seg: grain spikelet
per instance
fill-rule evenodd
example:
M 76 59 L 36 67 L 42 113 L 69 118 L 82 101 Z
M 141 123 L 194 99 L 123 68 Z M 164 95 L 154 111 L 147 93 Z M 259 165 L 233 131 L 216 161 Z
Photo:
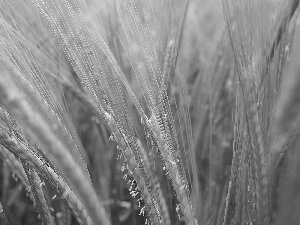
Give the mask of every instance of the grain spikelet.
M 145 203 L 147 211 L 150 213 L 150 218 L 153 222 L 157 222 L 161 221 L 161 216 L 158 207 L 157 203 L 153 195 L 153 189 L 149 184 L 149 180 L 143 164 L 141 158 L 137 158 L 136 150 L 133 150 L 134 145 L 132 142 L 136 141 L 133 136 L 130 144 L 129 142 L 130 138 L 123 133 L 117 125 L 113 117 L 106 113 L 108 118 L 110 127 L 112 132 L 113 138 L 117 143 L 120 150 L 124 157 L 127 164 L 130 175 L 132 175 L 137 184 L 138 189 L 141 193 Z M 137 155 L 140 155 L 139 151 Z
M 50 210 L 46 201 L 43 190 L 42 183 L 41 179 L 40 178 L 35 170 L 30 168 L 29 167 L 26 163 L 23 163 L 24 168 L 29 182 L 31 185 L 31 190 L 34 196 L 36 205 L 38 212 L 41 217 L 43 224 L 47 225 L 51 225 L 54 224 L 53 218 L 51 215 Z
M 146 173 L 149 178 L 149 183 L 153 192 L 154 197 L 157 203 L 159 208 L 159 212 L 161 219 L 161 223 L 166 225 L 170 225 L 171 223 L 168 209 L 166 203 L 166 202 L 161 189 L 160 184 L 152 168 L 154 164 L 150 164 L 150 162 L 146 152 L 142 145 L 140 141 L 138 139 L 138 144 L 141 151 L 141 153 L 145 167 Z
M 244 115 L 248 126 L 246 131 L 248 134 L 252 153 L 249 156 L 251 161 L 250 168 L 254 166 L 254 170 L 256 209 L 256 219 L 257 223 L 269 223 L 270 214 L 269 195 L 270 188 L 268 174 L 270 171 L 270 163 L 269 159 L 271 138 L 270 133 L 270 123 L 272 119 L 270 114 L 277 96 L 272 94 L 276 91 L 276 86 L 273 84 L 281 82 L 277 80 L 280 74 L 274 75 L 271 72 L 273 68 L 277 66 L 273 56 L 284 49 L 282 47 L 278 48 L 280 44 L 286 42 L 281 38 L 287 33 L 286 29 L 297 7 L 294 1 L 287 3 L 255 1 L 248 3 L 245 1 L 234 2 L 228 1 L 223 1 L 227 24 L 238 71 L 238 79 L 241 90 L 245 113 Z M 269 39 L 275 37 L 274 42 L 269 42 Z M 255 25 L 260 23 L 260 26 Z
M 37 25 L 33 27 L 30 27 L 30 19 L 25 18 L 38 14 L 30 9 L 30 5 L 24 4 L 24 2 L 19 3 L 26 9 L 25 12 L 19 12 L 20 8 L 16 6 L 17 1 L 13 1 L 13 2 L 5 4 L 4 8 L 7 8 L 8 15 L 4 14 L 1 20 L 1 50 L 2 60 L 9 64 L 17 70 L 23 72 L 18 74 L 28 81 L 28 82 L 35 90 L 35 92 L 26 91 L 19 86 L 18 88 L 25 94 L 35 110 L 42 114 L 49 123 L 54 118 L 61 124 L 59 129 L 55 131 L 59 139 L 67 145 L 69 145 L 68 149 L 78 163 L 82 170 L 88 175 L 83 153 L 82 148 L 79 142 L 68 113 L 65 107 L 65 103 L 62 94 L 62 90 L 59 85 L 55 84 L 48 74 L 55 73 L 57 67 L 60 73 L 66 71 L 63 63 L 56 63 L 57 58 L 53 51 L 55 43 L 51 43 L 53 49 L 49 51 L 48 46 L 36 49 L 36 41 L 28 37 L 28 33 L 23 30 L 23 28 L 29 26 L 28 29 L 33 30 L 33 33 L 37 33 L 37 38 L 39 32 L 46 34 L 45 28 L 41 21 L 37 20 Z M 47 107 L 37 107 L 35 95 L 33 94 L 38 94 Z M 50 108 L 50 113 L 56 117 L 48 117 Z
M 74 159 L 66 149 L 64 145 L 56 138 L 51 129 L 41 116 L 33 113 L 34 112 L 23 97 L 18 94 L 16 87 L 12 84 L 8 74 L 12 75 L 17 72 L 10 69 L 6 69 L 2 68 L 2 75 L 0 84 L 1 86 L 1 102 L 16 119 L 23 124 L 33 140 L 40 145 L 47 156 L 68 180 L 82 201 L 95 222 L 101 224 L 109 224 L 105 211 L 92 187 L 90 182 L 86 177 L 81 169 L 79 168 Z M 7 87 L 9 83 L 11 87 Z M 56 128 L 52 124 L 52 128 Z
M 77 218 L 79 223 L 83 225 L 84 224 L 92 225 L 93 224 L 86 210 L 77 196 L 73 191 L 62 177 L 45 161 L 41 155 L 36 152 L 28 143 L 24 143 L 11 138 L 4 130 L 0 129 L 0 134 L 1 144 L 6 148 L 25 162 L 32 167 L 37 168 L 38 170 L 49 182 L 57 191 L 59 196 L 64 200 L 66 205 L 68 205 L 71 210 Z
M 11 167 L 11 169 L 17 176 L 25 186 L 26 187 L 30 187 L 30 185 L 27 179 L 22 165 L 20 161 L 10 152 L 5 148 L 2 146 L 0 146 L 0 156 L 4 161 L 6 163 Z

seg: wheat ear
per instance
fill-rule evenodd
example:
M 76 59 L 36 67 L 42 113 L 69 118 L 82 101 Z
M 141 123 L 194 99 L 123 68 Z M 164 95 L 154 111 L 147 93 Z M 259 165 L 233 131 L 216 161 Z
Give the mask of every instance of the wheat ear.
M 93 224 L 86 210 L 74 192 L 60 175 L 43 160 L 42 156 L 38 154 L 35 150 L 33 150 L 31 146 L 15 139 L 7 134 L 4 130 L 0 128 L 0 143 L 15 155 L 17 155 L 20 159 L 24 160 L 27 164 L 33 167 L 38 169 L 38 170 L 48 181 L 58 193 L 59 197 L 61 197 L 71 210 L 74 214 L 81 225 L 91 225 Z
M 153 191 L 153 195 L 155 200 L 156 201 L 159 208 L 159 212 L 161 217 L 162 224 L 166 225 L 170 225 L 171 223 L 170 217 L 166 202 L 161 189 L 157 178 L 151 166 L 152 165 L 145 150 L 142 145 L 142 143 L 138 139 L 138 144 L 143 160 L 145 166 L 145 170 L 148 177 L 149 183 L 150 186 Z
M 153 195 L 153 191 L 149 185 L 148 178 L 144 166 L 141 162 L 143 161 L 135 156 L 135 152 L 132 148 L 137 147 L 138 144 L 134 145 L 132 143 L 135 142 L 135 138 L 126 136 L 118 126 L 113 117 L 106 112 L 106 116 L 109 121 L 109 126 L 111 130 L 114 139 L 118 145 L 118 147 L 121 151 L 124 157 L 127 164 L 129 173 L 134 179 L 136 181 L 137 187 L 141 194 L 143 198 L 150 220 L 154 223 L 158 223 L 161 219 L 160 213 L 156 202 Z M 131 143 L 129 143 L 130 139 Z
M 178 165 L 179 161 L 170 148 L 169 141 L 166 140 L 164 136 L 164 129 L 159 121 L 153 113 L 151 118 L 145 122 L 152 141 L 164 163 L 164 167 L 167 171 L 167 175 L 170 179 L 178 200 L 180 204 L 178 206 L 182 212 L 187 225 L 193 225 L 198 224 L 194 216 L 194 212 L 191 203 L 188 193 L 188 190 L 186 182 L 179 170 L 179 166 Z
M 0 94 L 1 98 L 0 103 L 4 105 L 8 109 L 9 113 L 15 117 L 24 127 L 30 135 L 33 140 L 40 146 L 41 146 L 45 154 L 48 157 L 67 179 L 85 206 L 87 210 L 96 224 L 110 224 L 109 220 L 103 207 L 99 200 L 99 199 L 89 180 L 77 164 L 73 157 L 69 152 L 64 145 L 55 135 L 52 130 L 57 128 L 57 126 L 50 127 L 48 123 L 40 115 L 35 113 L 33 109 L 28 103 L 24 97 L 18 93 L 18 89 L 14 86 L 10 77 L 18 73 L 11 68 L 1 68 L 2 75 L 0 79 Z M 22 76 L 18 76 L 18 82 L 24 83 L 24 81 L 20 80 Z M 22 86 L 26 89 L 26 84 Z
M 30 187 L 30 185 L 28 181 L 23 167 L 21 163 L 12 153 L 2 146 L 0 144 L 0 156 L 4 161 L 4 162 L 8 164 L 8 165 L 11 169 L 17 176 L 19 178 L 26 188 Z
M 51 215 L 50 210 L 45 198 L 42 186 L 43 184 L 40 178 L 37 173 L 34 169 L 29 167 L 26 163 L 22 163 L 25 170 L 29 183 L 30 181 L 31 186 L 31 190 L 34 196 L 35 201 L 37 210 L 42 220 L 44 225 L 50 225 L 54 224 L 53 218 Z

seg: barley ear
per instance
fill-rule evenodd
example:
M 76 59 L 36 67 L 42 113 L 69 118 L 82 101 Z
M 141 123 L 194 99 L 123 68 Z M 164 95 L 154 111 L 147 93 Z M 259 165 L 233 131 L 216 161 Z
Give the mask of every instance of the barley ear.
M 12 116 L 18 120 L 29 134 L 33 141 L 35 141 L 41 148 L 54 165 L 63 175 L 74 189 L 90 214 L 96 224 L 110 224 L 108 217 L 90 181 L 79 167 L 75 160 L 66 147 L 56 136 L 53 132 L 52 129 L 56 129 L 58 125 L 52 124 L 52 128 L 50 126 L 41 115 L 37 114 L 22 95 L 19 94 L 18 90 L 10 77 L 16 72 L 11 68 L 1 68 L 0 89 L 1 90 L 0 94 L 1 98 L 0 103 L 4 105 Z
M 38 170 L 43 176 L 51 184 L 53 188 L 57 191 L 58 195 L 70 209 L 74 214 L 78 221 L 82 225 L 93 225 L 91 219 L 82 203 L 78 198 L 74 191 L 70 189 L 69 185 L 66 182 L 48 163 L 46 163 L 42 156 L 27 143 L 20 142 L 15 139 L 11 138 L 1 127 L 0 130 L 0 143 L 7 149 L 11 152 L 29 165 L 33 167 L 38 169 Z
M 30 185 L 28 181 L 22 164 L 17 157 L 4 147 L 1 144 L 0 146 L 0 156 L 3 160 L 4 162 L 8 164 L 8 165 L 11 169 L 17 176 L 19 178 L 26 188 L 29 187 L 30 187 Z
M 42 185 L 43 185 L 43 183 L 35 170 L 31 168 L 25 163 L 23 163 L 24 168 L 28 179 L 31 185 L 31 190 L 33 194 L 38 212 L 41 217 L 43 224 L 47 225 L 51 225 L 54 224 L 53 218 L 51 215 L 50 210 L 45 198 Z
M 138 139 L 138 143 L 139 149 L 140 149 L 144 164 L 146 173 L 148 178 L 150 187 L 153 191 L 153 195 L 156 202 L 158 206 L 159 211 L 162 223 L 162 224 L 166 225 L 170 225 L 171 223 L 170 217 L 165 198 L 164 197 L 161 189 L 160 184 L 155 173 L 152 168 L 152 165 L 146 152 L 142 145 L 142 143 Z

